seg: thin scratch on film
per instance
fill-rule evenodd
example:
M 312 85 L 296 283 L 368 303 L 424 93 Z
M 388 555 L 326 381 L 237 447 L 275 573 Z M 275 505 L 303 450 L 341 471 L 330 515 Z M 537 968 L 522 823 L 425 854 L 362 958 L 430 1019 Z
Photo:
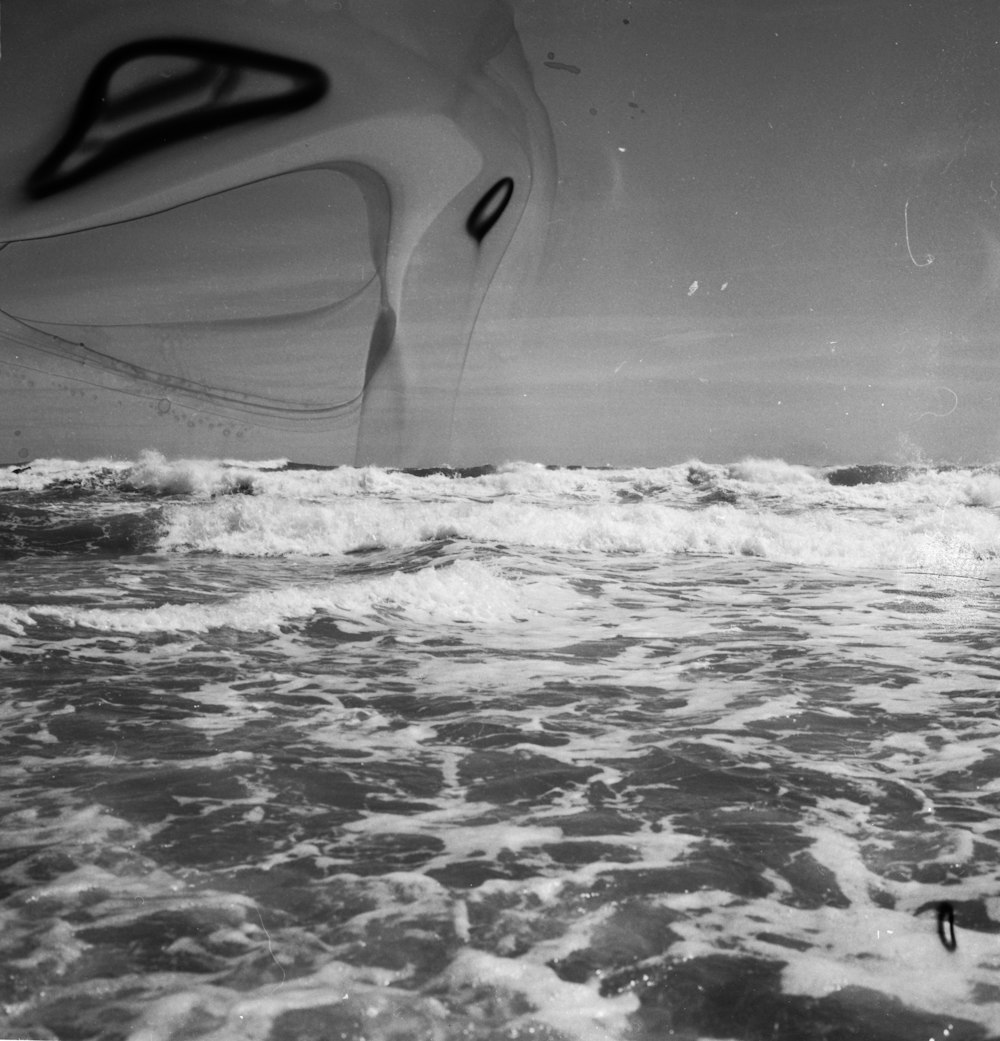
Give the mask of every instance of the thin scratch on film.
M 909 256 L 913 264 L 918 267 L 926 267 L 932 265 L 935 259 L 932 253 L 925 253 L 922 262 L 915 257 L 911 247 L 908 224 L 908 213 L 909 199 L 907 199 L 904 206 L 904 226 L 906 245 Z
M 953 414 L 957 410 L 959 399 L 957 393 L 950 388 L 942 386 L 936 389 L 946 392 L 952 396 L 953 400 L 951 407 L 945 412 L 941 413 L 932 411 L 926 411 L 920 414 L 916 417 L 917 421 L 921 420 L 928 417 L 935 418 L 945 418 Z
M 282 983 L 284 983 L 287 977 L 284 968 L 277 959 L 274 953 L 269 933 L 264 924 L 259 908 L 255 908 L 257 914 L 260 921 L 261 927 L 265 935 L 267 942 L 267 947 L 272 959 L 282 972 Z

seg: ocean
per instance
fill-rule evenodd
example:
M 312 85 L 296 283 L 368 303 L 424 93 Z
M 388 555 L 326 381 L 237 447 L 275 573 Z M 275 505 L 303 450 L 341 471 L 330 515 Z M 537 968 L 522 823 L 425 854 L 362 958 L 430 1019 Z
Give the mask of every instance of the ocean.
M 132 461 L 45 461 L 0 470 L 0 805 L 0 1036 L 110 1041 L 459 1041 L 657 1041 L 661 1039 L 954 1041 L 1000 1037 L 1000 623 L 1000 469 L 928 465 L 808 467 L 773 459 L 641 469 L 584 469 L 517 463 L 467 470 L 308 469 L 276 462 L 176 462 L 151 454 Z

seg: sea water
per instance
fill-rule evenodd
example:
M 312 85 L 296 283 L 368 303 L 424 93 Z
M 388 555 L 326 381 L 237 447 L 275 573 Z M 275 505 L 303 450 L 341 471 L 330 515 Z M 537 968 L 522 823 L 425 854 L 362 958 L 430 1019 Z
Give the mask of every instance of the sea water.
M 1 1036 L 119 1041 L 387 1039 L 844 1039 L 934 1041 L 1000 1037 L 1000 624 L 1000 470 L 891 466 L 816 469 L 762 460 L 635 470 L 550 468 L 522 463 L 462 472 L 295 468 L 276 463 L 168 462 L 152 454 L 131 462 L 41 462 L 0 471 L 0 732 Z

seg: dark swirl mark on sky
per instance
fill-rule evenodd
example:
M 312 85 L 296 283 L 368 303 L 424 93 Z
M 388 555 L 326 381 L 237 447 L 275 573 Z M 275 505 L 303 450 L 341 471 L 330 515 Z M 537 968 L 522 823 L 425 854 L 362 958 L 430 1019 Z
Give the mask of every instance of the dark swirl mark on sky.
M 580 74 L 582 70 L 579 66 L 558 61 L 552 60 L 554 56 L 550 51 L 549 59 L 542 63 L 548 68 L 558 71 L 564 71 L 573 74 Z
M 30 175 L 25 190 L 36 200 L 65 190 L 122 163 L 194 137 L 254 119 L 291 113 L 313 104 L 325 95 L 329 84 L 324 72 L 308 63 L 234 45 L 194 39 L 172 38 L 137 41 L 115 49 L 98 62 L 85 84 L 67 130 L 59 142 Z M 285 88 L 262 96 L 245 88 L 253 73 L 278 76 Z M 139 73 L 139 84 L 116 92 L 115 80 Z M 153 63 L 141 77 L 143 60 Z M 128 124 L 138 118 L 139 126 Z
M 276 5 L 257 5 L 245 20 L 192 0 L 140 0 L 112 11 L 98 2 L 84 4 L 58 70 L 38 92 L 32 118 L 11 127 L 10 191 L 0 199 L 4 261 L 0 266 L 0 343 L 15 380 L 41 380 L 48 394 L 86 396 L 95 415 L 113 408 L 122 429 L 142 430 L 152 409 L 160 445 L 183 454 L 224 455 L 229 431 L 239 424 L 248 450 L 320 462 L 340 460 L 406 466 L 448 462 L 456 396 L 474 330 L 489 291 L 507 314 L 520 313 L 544 242 L 555 183 L 552 129 L 537 95 L 510 8 L 499 0 L 453 0 L 437 4 L 433 21 L 400 0 L 351 9 L 279 11 Z M 57 29 L 53 10 L 24 5 L 5 29 L 16 63 L 5 62 L 5 82 L 18 84 L 34 73 L 24 44 Z
M 505 177 L 495 183 L 480 200 L 473 209 L 466 223 L 466 230 L 474 238 L 477 243 L 481 243 L 506 210 L 514 191 L 514 183 L 511 177 Z

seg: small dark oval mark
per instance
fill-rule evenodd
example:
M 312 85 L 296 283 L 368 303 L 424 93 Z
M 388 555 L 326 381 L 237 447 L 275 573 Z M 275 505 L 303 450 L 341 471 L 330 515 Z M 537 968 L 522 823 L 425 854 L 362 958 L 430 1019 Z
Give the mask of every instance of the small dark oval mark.
M 513 195 L 514 183 L 512 177 L 504 177 L 495 183 L 483 196 L 472 210 L 466 222 L 466 231 L 480 244 L 503 214 Z
M 952 952 L 957 949 L 957 941 L 955 931 L 955 915 L 953 906 L 947 901 L 942 901 L 938 906 L 937 918 L 938 934 L 942 943 L 947 950 Z

